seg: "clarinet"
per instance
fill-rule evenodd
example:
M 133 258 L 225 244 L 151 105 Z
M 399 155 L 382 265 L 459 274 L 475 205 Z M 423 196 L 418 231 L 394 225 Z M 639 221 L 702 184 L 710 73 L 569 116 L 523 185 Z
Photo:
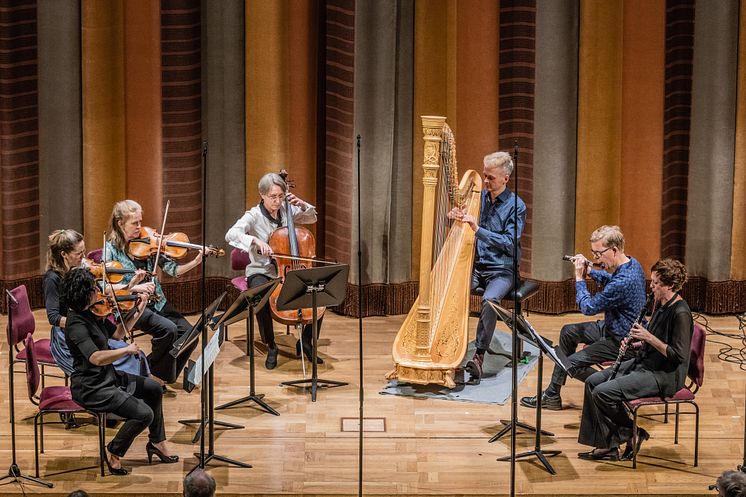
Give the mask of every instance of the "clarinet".
M 617 375 L 619 369 L 625 352 L 620 345 L 620 349 L 617 357 L 612 367 L 612 372 L 607 381 L 613 380 Z M 632 327 L 636 324 L 640 324 L 643 320 L 654 298 L 653 292 L 650 292 L 647 297 L 646 302 L 644 306 L 641 311 L 639 316 L 635 322 Z M 631 336 L 631 328 L 630 331 L 624 338 L 622 342 Z

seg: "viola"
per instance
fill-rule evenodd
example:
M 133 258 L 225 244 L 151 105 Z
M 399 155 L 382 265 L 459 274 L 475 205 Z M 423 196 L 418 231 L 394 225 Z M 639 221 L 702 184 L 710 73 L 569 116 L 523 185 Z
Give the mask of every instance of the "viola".
M 283 280 L 287 271 L 301 269 L 308 267 L 307 262 L 316 257 L 315 248 L 316 244 L 314 236 L 307 228 L 295 226 L 292 215 L 291 204 L 286 197 L 284 203 L 287 222 L 287 226 L 278 228 L 272 232 L 268 243 L 275 254 L 286 254 L 290 256 L 275 257 L 278 268 L 278 274 Z M 313 319 L 313 310 L 309 308 L 290 311 L 281 311 L 277 309 L 277 301 L 282 288 L 282 283 L 277 285 L 269 300 L 270 312 L 274 320 L 286 325 L 311 324 Z M 320 306 L 317 310 L 317 318 L 321 319 L 326 308 Z M 288 173 L 283 169 L 279 174 L 290 187 L 287 179 Z
M 199 250 L 203 248 L 202 245 L 190 243 L 188 236 L 184 233 L 177 232 L 168 234 L 163 236 L 154 229 L 149 227 L 141 227 L 140 232 L 137 238 L 129 240 L 128 247 L 129 254 L 133 259 L 143 260 L 148 258 L 152 255 L 156 255 L 160 246 L 161 253 L 166 255 L 174 259 L 180 259 L 186 256 L 189 249 Z M 205 246 L 206 252 L 206 256 L 213 255 L 217 257 L 225 256 L 224 249 L 209 245 Z
M 109 261 L 105 263 L 97 263 L 87 258 L 82 258 L 81 266 L 89 270 L 96 279 L 103 279 L 105 272 L 108 282 L 116 284 L 121 282 L 126 274 L 131 274 L 135 272 L 134 270 L 124 269 L 122 265 L 119 261 Z
M 139 294 L 131 294 L 128 290 L 121 289 L 114 291 L 114 295 L 97 290 L 96 301 L 90 308 L 91 312 L 95 315 L 101 317 L 105 317 L 111 314 L 117 309 L 122 312 L 127 312 L 133 309 L 140 298 Z

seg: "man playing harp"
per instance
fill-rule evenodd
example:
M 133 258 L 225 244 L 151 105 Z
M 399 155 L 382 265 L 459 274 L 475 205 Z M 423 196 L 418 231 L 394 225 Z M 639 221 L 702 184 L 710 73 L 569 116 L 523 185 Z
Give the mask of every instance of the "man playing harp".
M 513 170 L 513 164 L 510 154 L 503 152 L 496 152 L 483 157 L 483 187 L 479 222 L 472 216 L 457 207 L 448 212 L 448 218 L 468 224 L 475 232 L 476 242 L 471 288 L 484 288 L 482 299 L 482 306 L 476 333 L 476 351 L 467 368 L 471 375 L 470 384 L 478 384 L 481 378 L 485 352 L 489 349 L 498 316 L 487 301 L 498 303 L 511 290 L 513 283 L 513 263 L 514 243 L 518 243 L 518 261 L 520 261 L 520 238 L 525 224 L 526 208 L 521 198 L 517 198 L 517 231 L 514 226 L 516 218 L 515 211 L 515 193 L 508 189 L 507 185 Z M 513 239 L 516 232 L 518 240 Z

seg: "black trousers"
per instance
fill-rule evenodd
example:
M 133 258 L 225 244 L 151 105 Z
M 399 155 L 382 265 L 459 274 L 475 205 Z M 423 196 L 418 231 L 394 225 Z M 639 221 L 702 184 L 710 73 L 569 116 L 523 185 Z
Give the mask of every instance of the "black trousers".
M 475 267 L 472 273 L 471 290 L 479 287 L 484 288 L 484 292 L 482 296 L 482 306 L 476 332 L 476 339 L 475 344 L 477 349 L 483 351 L 488 349 L 492 340 L 498 316 L 488 301 L 499 303 L 509 292 L 513 285 L 513 272 L 507 269 L 503 270 L 488 271 L 480 270 Z
M 273 323 L 269 303 L 263 307 L 255 314 L 262 342 L 270 348 L 276 348 Z M 253 274 L 247 278 L 247 284 L 249 288 L 255 288 L 270 281 L 271 278 L 263 274 Z M 310 351 L 312 343 L 312 324 L 308 324 L 303 326 L 302 336 L 303 346 L 306 351 Z M 323 320 L 323 316 L 317 320 L 317 338 L 320 333 L 321 325 Z
M 569 372 L 571 377 L 584 381 L 597 371 L 590 366 L 603 362 L 615 360 L 618 355 L 620 342 L 612 335 L 606 332 L 603 321 L 594 321 L 566 325 L 562 327 L 559 340 L 559 347 L 567 357 L 571 365 Z M 551 389 L 558 395 L 561 387 L 565 383 L 567 375 L 559 366 L 555 365 L 551 380 Z M 590 344 L 586 347 L 576 351 L 579 344 Z M 624 356 L 631 357 L 629 350 Z
M 579 443 L 602 449 L 618 447 L 631 439 L 633 421 L 622 402 L 638 398 L 661 395 L 656 381 L 651 372 L 641 369 L 634 369 L 634 360 L 629 360 L 623 363 L 616 378 L 607 382 L 612 372 L 611 368 L 592 374 L 586 381 L 583 408 L 578 439 Z
M 169 354 L 174 342 L 182 335 L 191 329 L 191 324 L 167 301 L 163 308 L 157 312 L 148 306 L 136 323 L 135 328 L 151 335 L 151 352 L 148 358 L 152 374 L 168 383 L 174 383 L 183 369 L 192 352 L 197 345 L 197 340 L 186 349 L 182 350 L 180 354 L 176 359 Z
M 149 439 L 153 444 L 166 440 L 162 407 L 162 387 L 152 379 L 136 375 L 126 374 L 126 381 L 135 384 L 134 392 L 119 408 L 109 411 L 123 418 L 125 422 L 107 447 L 110 453 L 120 457 L 124 457 L 135 438 L 148 427 L 149 431 Z

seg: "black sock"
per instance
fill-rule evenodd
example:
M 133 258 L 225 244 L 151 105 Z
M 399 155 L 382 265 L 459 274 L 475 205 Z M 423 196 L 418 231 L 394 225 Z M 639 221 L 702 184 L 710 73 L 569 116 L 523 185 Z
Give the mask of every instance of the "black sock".
M 544 392 L 545 395 L 550 396 L 559 396 L 560 390 L 561 387 L 552 383 L 551 382 Z
M 479 356 L 484 356 L 485 353 L 487 349 L 479 348 L 476 349 L 476 354 L 481 355 Z

